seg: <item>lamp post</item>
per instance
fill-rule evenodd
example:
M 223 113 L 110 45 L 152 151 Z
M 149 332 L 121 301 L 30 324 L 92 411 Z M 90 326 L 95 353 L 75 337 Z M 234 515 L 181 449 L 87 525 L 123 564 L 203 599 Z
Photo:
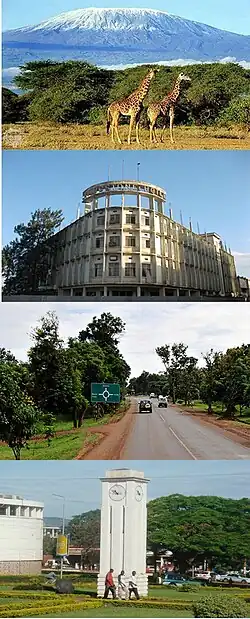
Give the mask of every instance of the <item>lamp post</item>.
M 62 507 L 62 535 L 65 535 L 65 500 L 66 502 L 65 496 L 57 494 L 53 494 L 53 496 L 59 498 L 63 500 Z M 62 580 L 63 574 L 63 556 L 61 556 L 60 559 L 60 577 Z

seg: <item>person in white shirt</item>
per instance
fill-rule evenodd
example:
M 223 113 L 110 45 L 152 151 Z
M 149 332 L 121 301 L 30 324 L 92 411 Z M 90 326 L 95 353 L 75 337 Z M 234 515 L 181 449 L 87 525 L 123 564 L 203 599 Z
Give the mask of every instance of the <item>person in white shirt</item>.
M 121 599 L 123 598 L 123 592 L 125 595 L 125 600 L 128 600 L 129 596 L 129 594 L 125 579 L 125 574 L 124 570 L 121 570 L 120 574 L 118 576 L 118 598 Z
M 131 598 L 132 592 L 138 601 L 140 598 L 138 591 L 137 583 L 136 572 L 132 570 L 132 574 L 129 581 L 129 599 L 131 599 Z

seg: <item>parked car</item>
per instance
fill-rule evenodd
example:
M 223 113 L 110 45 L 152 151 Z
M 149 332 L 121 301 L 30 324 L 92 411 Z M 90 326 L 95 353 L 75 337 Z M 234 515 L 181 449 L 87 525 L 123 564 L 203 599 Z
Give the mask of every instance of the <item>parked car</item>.
M 161 398 L 158 403 L 158 407 L 166 408 L 168 405 L 167 399 L 165 398 Z
M 208 580 L 206 581 L 210 580 L 211 576 L 211 571 L 202 571 L 197 573 L 196 573 L 194 577 L 195 579 Z
M 155 396 L 156 398 L 155 393 L 151 393 L 149 397 L 151 398 L 155 398 Z
M 141 400 L 139 404 L 139 413 L 148 412 L 148 413 L 152 413 L 152 404 L 150 400 Z
M 225 573 L 227 574 L 218 575 L 216 576 L 216 580 L 221 582 L 228 583 L 231 581 L 234 583 L 250 584 L 250 578 L 246 576 L 237 574 L 238 573 Z
M 185 578 L 185 577 L 178 573 L 172 572 L 166 574 L 162 584 L 165 585 L 171 585 L 180 586 L 186 584 L 195 584 L 199 585 L 200 584 L 197 580 Z

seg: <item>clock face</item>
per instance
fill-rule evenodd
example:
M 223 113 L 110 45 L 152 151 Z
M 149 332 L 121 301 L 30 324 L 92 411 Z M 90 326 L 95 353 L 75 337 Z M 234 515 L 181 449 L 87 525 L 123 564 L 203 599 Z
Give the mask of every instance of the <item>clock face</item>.
M 142 486 L 137 486 L 135 490 L 135 497 L 137 501 L 141 501 L 143 497 L 143 490 Z
M 117 501 L 124 499 L 125 495 L 126 495 L 126 491 L 124 487 L 118 484 L 116 484 L 112 486 L 109 491 L 109 495 L 112 500 Z

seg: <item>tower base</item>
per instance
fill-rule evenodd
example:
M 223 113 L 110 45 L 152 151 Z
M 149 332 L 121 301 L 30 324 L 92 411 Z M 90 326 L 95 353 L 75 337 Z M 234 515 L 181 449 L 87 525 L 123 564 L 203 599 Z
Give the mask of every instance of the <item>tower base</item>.
M 147 597 L 148 595 L 148 575 L 146 574 L 137 574 L 136 579 L 137 577 L 137 582 L 138 590 L 140 597 Z M 104 596 L 105 586 L 105 581 L 106 573 L 105 575 L 101 574 L 98 574 L 97 585 L 97 597 L 102 597 Z M 118 592 L 118 583 L 117 578 L 114 578 L 114 580 L 116 588 L 116 592 Z M 112 595 L 110 591 L 108 598 L 112 598 Z M 129 578 L 126 578 L 126 582 L 128 586 L 128 582 Z

